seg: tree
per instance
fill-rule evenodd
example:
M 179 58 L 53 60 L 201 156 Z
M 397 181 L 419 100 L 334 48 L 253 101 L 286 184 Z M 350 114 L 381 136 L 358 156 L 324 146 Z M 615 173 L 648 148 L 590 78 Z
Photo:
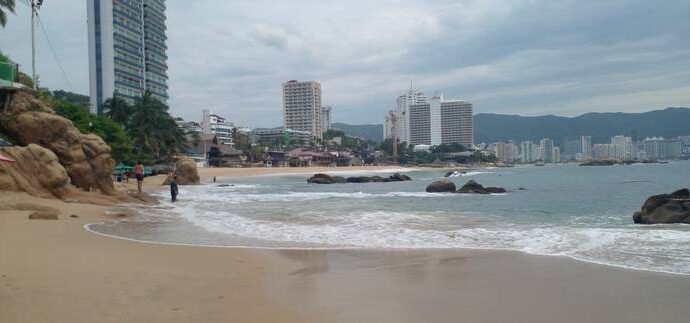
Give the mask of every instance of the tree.
M 117 97 L 108 99 L 103 103 L 102 110 L 104 115 L 108 117 L 112 120 L 120 124 L 123 128 L 127 129 L 134 110 L 132 106 L 122 98 Z
M 249 139 L 246 135 L 239 132 L 237 128 L 233 128 L 232 133 L 233 140 L 235 148 L 236 149 L 242 151 L 243 151 L 249 148 Z
M 7 12 L 9 12 L 14 13 L 15 1 L 13 0 L 0 0 L 0 26 L 5 27 L 7 20 Z
M 133 140 L 134 152 L 136 156 L 149 157 L 157 161 L 170 161 L 175 155 L 184 150 L 186 142 L 185 135 L 169 113 L 167 105 L 153 97 L 148 91 L 141 97 L 137 99 L 126 130 Z

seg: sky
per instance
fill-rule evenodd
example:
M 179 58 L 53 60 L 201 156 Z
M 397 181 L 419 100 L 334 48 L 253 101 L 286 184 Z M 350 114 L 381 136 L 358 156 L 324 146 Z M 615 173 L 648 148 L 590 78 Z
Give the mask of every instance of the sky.
M 255 0 L 251 1 L 167 0 L 170 112 L 189 120 L 200 120 L 203 108 L 224 116 L 237 125 L 260 127 L 277 126 L 282 123 L 281 83 L 292 79 L 321 81 L 323 102 L 333 107 L 333 121 L 355 124 L 381 123 L 386 111 L 394 108 L 396 96 L 412 86 L 430 95 L 441 92 L 447 99 L 460 99 L 472 102 L 476 113 L 573 116 L 589 112 L 639 112 L 672 106 L 690 106 L 690 0 L 642 1 L 438 0 L 346 0 Z M 88 94 L 88 69 L 86 0 L 45 0 L 40 14 L 44 26 L 66 73 L 62 74 L 45 36 L 39 28 L 38 47 L 38 70 L 42 86 Z M 23 0 L 17 0 L 16 16 L 11 14 L 5 30 L 0 29 L 0 49 L 28 71 L 30 64 L 29 12 Z

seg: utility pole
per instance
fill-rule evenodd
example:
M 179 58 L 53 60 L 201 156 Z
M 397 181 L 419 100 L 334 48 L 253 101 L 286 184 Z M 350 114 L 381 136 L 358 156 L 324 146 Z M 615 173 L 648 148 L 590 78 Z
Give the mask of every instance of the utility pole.
M 36 57 L 35 34 L 35 27 L 36 5 L 35 0 L 31 0 L 31 33 L 32 67 L 32 77 L 34 86 L 34 90 L 38 90 L 37 78 L 36 69 Z

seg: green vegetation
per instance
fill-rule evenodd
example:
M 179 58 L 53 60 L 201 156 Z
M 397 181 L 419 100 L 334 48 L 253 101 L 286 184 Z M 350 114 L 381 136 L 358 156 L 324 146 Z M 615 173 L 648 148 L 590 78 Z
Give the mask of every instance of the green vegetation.
M 14 13 L 15 1 L 13 0 L 0 0 L 0 26 L 5 27 L 5 26 L 7 22 L 7 12 Z
M 101 137 L 112 148 L 112 156 L 116 161 L 131 164 L 140 159 L 146 164 L 171 161 L 173 157 L 184 149 L 186 142 L 185 136 L 168 112 L 168 107 L 147 93 L 132 105 L 119 98 L 110 99 L 104 102 L 104 115 L 95 115 L 88 112 L 88 108 L 82 104 L 78 104 L 80 95 L 66 92 L 58 95 L 71 99 L 72 102 L 51 97 L 50 101 L 58 114 L 72 121 L 82 133 L 93 133 Z
M 88 112 L 84 107 L 73 103 L 61 100 L 53 100 L 52 104 L 56 113 L 72 121 L 75 126 L 83 133 L 93 133 L 101 137 L 111 148 L 113 158 L 117 161 L 131 161 L 134 159 L 132 141 L 119 124 L 103 116 L 97 116 Z

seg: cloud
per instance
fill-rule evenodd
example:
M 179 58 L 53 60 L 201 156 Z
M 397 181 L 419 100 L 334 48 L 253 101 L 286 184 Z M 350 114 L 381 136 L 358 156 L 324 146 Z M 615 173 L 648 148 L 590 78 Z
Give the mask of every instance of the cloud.
M 171 111 L 188 119 L 200 119 L 202 109 L 212 109 L 239 124 L 257 126 L 272 126 L 281 124 L 281 83 L 289 79 L 318 80 L 322 83 L 324 102 L 334 107 L 334 120 L 355 123 L 377 123 L 386 110 L 393 108 L 396 96 L 412 84 L 428 93 L 443 92 L 446 97 L 471 100 L 476 111 L 532 115 L 541 114 L 573 115 L 593 111 L 638 111 L 669 106 L 690 106 L 690 97 L 682 94 L 690 85 L 690 20 L 686 18 L 690 3 L 681 0 L 657 2 L 637 0 L 589 1 L 486 0 L 276 1 L 198 1 L 167 1 Z M 86 50 L 86 21 L 75 17 L 85 17 L 84 1 L 70 2 L 58 6 L 46 1 L 42 16 L 76 91 L 88 94 L 88 60 Z M 17 17 L 11 17 L 7 29 L 0 32 L 0 48 L 25 66 L 28 62 L 28 15 L 20 4 Z M 65 82 L 45 46 L 39 53 L 41 78 L 50 88 L 65 88 Z

